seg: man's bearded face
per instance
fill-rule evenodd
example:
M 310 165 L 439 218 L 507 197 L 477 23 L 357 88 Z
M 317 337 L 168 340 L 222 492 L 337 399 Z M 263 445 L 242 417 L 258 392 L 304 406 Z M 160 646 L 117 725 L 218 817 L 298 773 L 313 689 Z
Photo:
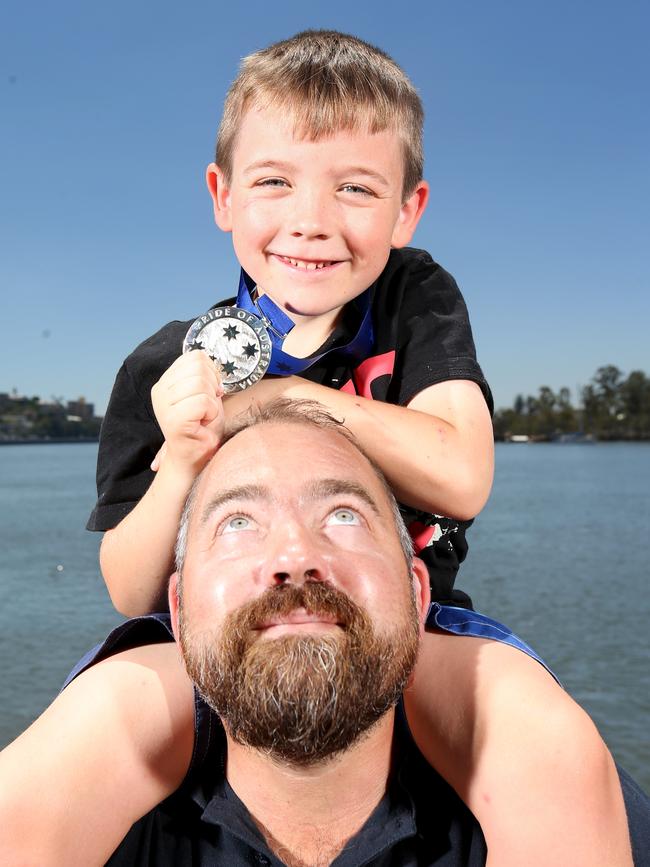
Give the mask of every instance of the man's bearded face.
M 315 764 L 348 747 L 398 701 L 416 660 L 419 631 L 415 602 L 405 577 L 405 617 L 388 634 L 378 635 L 366 611 L 328 583 L 312 581 L 299 585 L 282 585 L 266 591 L 262 596 L 231 612 L 218 632 L 194 635 L 180 612 L 180 641 L 188 673 L 207 702 L 215 709 L 234 741 L 266 752 L 280 760 L 297 765 Z M 263 628 L 272 618 L 286 616 L 300 607 L 310 613 L 331 617 L 338 625 L 324 632 L 284 635 L 277 638 L 263 639 Z

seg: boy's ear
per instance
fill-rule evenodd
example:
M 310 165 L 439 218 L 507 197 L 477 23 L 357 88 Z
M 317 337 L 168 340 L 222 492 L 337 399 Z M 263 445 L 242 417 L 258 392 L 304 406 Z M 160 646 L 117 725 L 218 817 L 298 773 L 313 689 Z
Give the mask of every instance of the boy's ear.
M 179 609 L 178 587 L 179 577 L 178 573 L 174 572 L 170 578 L 168 588 L 168 598 L 172 630 L 177 643 L 179 640 L 179 631 L 178 627 Z
M 228 232 L 232 230 L 232 221 L 230 201 L 230 191 L 224 173 L 215 163 L 211 163 L 207 168 L 206 173 L 206 181 L 209 192 L 213 201 L 213 206 L 215 222 L 221 230 Z
M 394 248 L 399 248 L 408 244 L 412 237 L 428 202 L 429 194 L 429 186 L 427 182 L 422 180 L 402 206 L 392 235 L 391 244 Z

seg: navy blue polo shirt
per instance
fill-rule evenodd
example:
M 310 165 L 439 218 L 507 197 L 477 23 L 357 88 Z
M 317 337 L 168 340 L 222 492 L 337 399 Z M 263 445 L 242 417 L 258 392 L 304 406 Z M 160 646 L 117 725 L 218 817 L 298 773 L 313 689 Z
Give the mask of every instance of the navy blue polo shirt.
M 429 865 L 477 867 L 486 863 L 486 845 L 477 821 L 448 785 L 426 763 L 411 741 L 402 713 L 398 712 L 396 721 L 394 770 L 385 795 L 359 832 L 349 840 L 332 864 L 336 867 L 383 867 L 388 864 L 397 867 L 425 867 Z M 184 787 L 136 823 L 108 863 L 107 867 L 150 865 L 160 867 L 259 865 L 282 867 L 283 863 L 270 849 L 252 817 L 225 778 L 225 736 L 221 733 L 222 747 L 216 760 L 204 768 L 201 778 Z

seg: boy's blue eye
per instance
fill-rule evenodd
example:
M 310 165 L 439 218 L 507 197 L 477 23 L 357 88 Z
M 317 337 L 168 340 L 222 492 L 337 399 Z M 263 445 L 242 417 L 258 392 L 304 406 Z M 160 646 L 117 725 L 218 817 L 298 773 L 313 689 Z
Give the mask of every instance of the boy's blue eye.
M 341 187 L 342 191 L 347 192 L 364 195 L 370 196 L 373 194 L 368 189 L 359 185 L 353 184 L 346 184 Z
M 280 187 L 286 185 L 286 181 L 280 178 L 266 178 L 258 182 L 258 186 L 269 186 L 271 187 L 276 186 Z

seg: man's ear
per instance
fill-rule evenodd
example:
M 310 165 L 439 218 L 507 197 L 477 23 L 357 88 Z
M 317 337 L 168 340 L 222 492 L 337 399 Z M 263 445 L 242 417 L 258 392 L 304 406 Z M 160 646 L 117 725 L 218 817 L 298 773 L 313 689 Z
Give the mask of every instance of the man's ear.
M 207 168 L 206 173 L 206 181 L 209 192 L 213 202 L 214 217 L 217 225 L 221 230 L 228 232 L 232 230 L 232 218 L 230 200 L 230 189 L 223 172 L 215 163 L 211 163 Z
M 429 196 L 429 186 L 427 182 L 422 180 L 401 207 L 399 215 L 392 234 L 391 245 L 395 248 L 403 247 L 409 243 L 413 235 L 421 217 L 427 205 Z
M 179 601 L 178 590 L 179 576 L 177 572 L 174 572 L 169 579 L 168 592 L 169 611 L 170 609 L 172 630 L 177 643 L 179 640 L 179 629 L 178 625 L 179 615 Z
M 412 563 L 413 581 L 414 589 L 420 622 L 423 626 L 428 614 L 431 600 L 430 579 L 428 569 L 422 560 L 414 556 Z

